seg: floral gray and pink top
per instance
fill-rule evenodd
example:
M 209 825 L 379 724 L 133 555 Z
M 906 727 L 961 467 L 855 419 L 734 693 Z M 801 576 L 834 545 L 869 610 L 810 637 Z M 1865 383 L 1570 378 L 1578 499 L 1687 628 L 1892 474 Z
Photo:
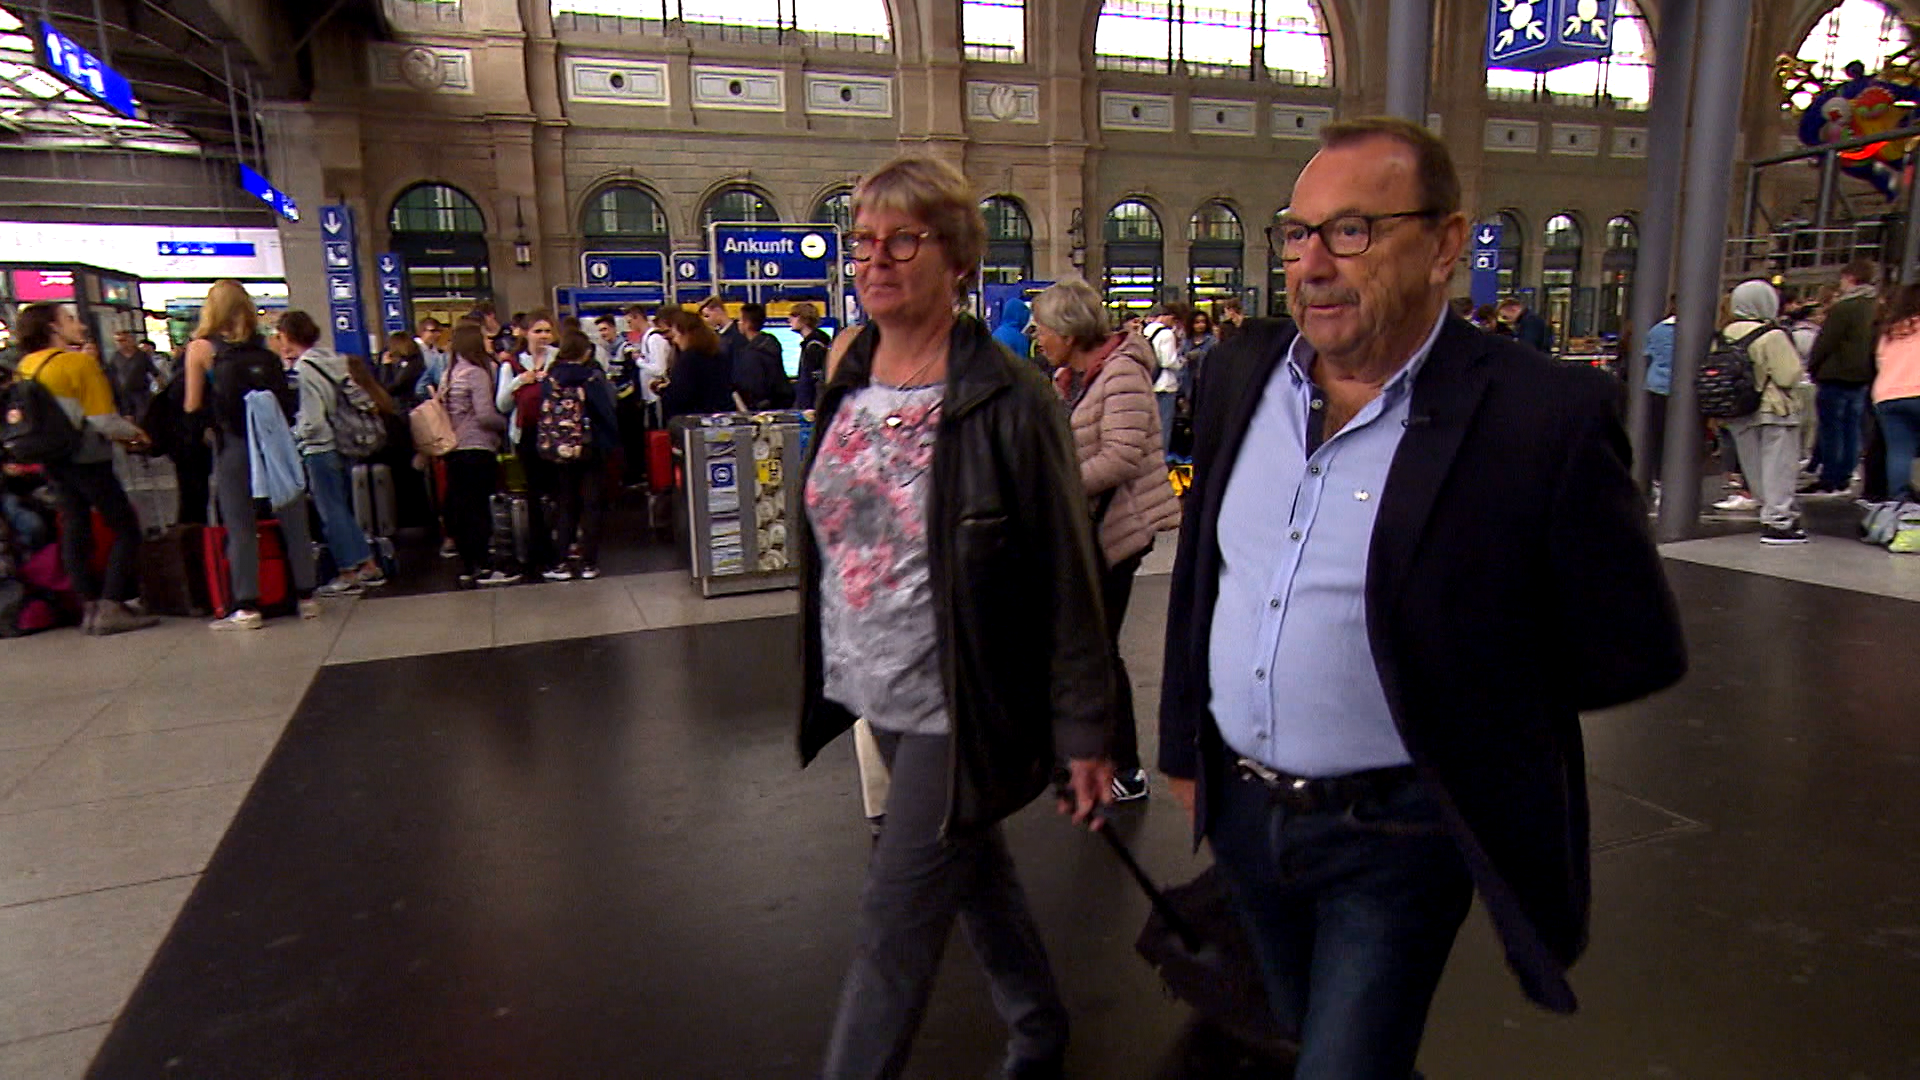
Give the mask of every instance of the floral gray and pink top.
M 876 383 L 850 393 L 839 408 L 815 458 L 805 493 L 806 509 L 821 560 L 821 618 L 825 695 L 882 730 L 903 734 L 938 735 L 950 732 L 939 662 L 926 524 L 930 469 L 945 385 L 903 389 Z

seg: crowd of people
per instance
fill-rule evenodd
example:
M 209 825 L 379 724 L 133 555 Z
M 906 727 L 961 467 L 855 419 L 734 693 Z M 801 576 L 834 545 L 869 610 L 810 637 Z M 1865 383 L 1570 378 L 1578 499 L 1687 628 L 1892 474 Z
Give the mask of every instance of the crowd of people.
M 1803 499 L 1854 500 L 1867 515 L 1920 500 L 1912 489 L 1912 473 L 1920 440 L 1920 287 L 1905 284 L 1882 297 L 1879 266 L 1861 259 L 1842 269 L 1837 284 L 1818 296 L 1783 302 L 1775 286 L 1760 279 L 1739 284 L 1729 294 L 1714 349 L 1743 356 L 1759 391 L 1746 415 L 1703 419 L 1703 429 L 1718 445 L 1728 490 L 1714 508 L 1725 513 L 1758 513 L 1763 544 L 1794 545 L 1809 542 L 1803 519 Z M 1647 332 L 1644 346 L 1651 421 L 1649 445 L 1657 499 L 1670 420 L 1667 406 L 1672 390 L 1676 320 L 1671 304 L 1666 318 Z M 1920 551 L 1920 535 L 1886 541 L 1895 552 Z
M 376 464 L 394 477 L 404 513 L 441 536 L 441 555 L 460 560 L 462 588 L 598 577 L 606 510 L 623 489 L 647 483 L 646 437 L 680 415 L 808 407 L 819 392 L 830 344 L 817 304 L 792 304 L 787 323 L 802 339 L 798 380 L 790 377 L 764 305 L 710 299 L 695 309 L 635 306 L 581 323 L 536 310 L 504 321 L 484 302 L 450 327 L 428 317 L 411 333 L 389 333 L 375 357 L 344 355 L 325 347 L 313 317 L 294 309 L 263 327 L 258 305 L 239 283 L 224 280 L 210 288 L 192 337 L 170 358 L 122 331 L 105 359 L 69 304 L 29 304 L 16 320 L 9 364 L 0 365 L 0 382 L 36 383 L 51 395 L 83 438 L 53 461 L 6 461 L 6 511 L 0 519 L 0 580 L 12 583 L 40 550 L 58 542 L 60 577 L 34 592 L 55 610 L 36 630 L 76 616 L 87 633 L 118 633 L 155 624 L 139 598 L 141 540 L 164 526 L 222 526 L 232 601 L 216 629 L 262 627 L 260 521 L 271 518 L 279 534 L 265 558 L 285 562 L 292 612 L 315 618 L 320 600 L 380 587 L 393 570 L 355 499 L 356 469 Z M 121 457 L 170 459 L 178 504 L 141 521 L 114 466 L 116 443 Z M 497 543 L 493 496 L 506 491 L 525 495 L 527 550 L 506 558 Z M 429 404 L 445 413 L 452 442 L 430 454 L 419 452 L 410 416 Z M 6 633 L 26 597 L 0 590 Z M 291 473 L 298 480 L 263 505 L 269 480 Z M 257 403 L 276 403 L 277 424 Z

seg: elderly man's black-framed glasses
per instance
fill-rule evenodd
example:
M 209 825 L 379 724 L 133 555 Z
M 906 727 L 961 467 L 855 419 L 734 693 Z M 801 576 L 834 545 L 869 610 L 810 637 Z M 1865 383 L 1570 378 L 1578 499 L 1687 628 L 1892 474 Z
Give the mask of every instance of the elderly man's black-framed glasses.
M 906 262 L 916 257 L 923 242 L 937 235 L 931 231 L 896 231 L 883 239 L 872 233 L 858 231 L 847 234 L 847 248 L 849 257 L 856 262 L 869 262 L 883 247 L 891 261 Z
M 1296 262 L 1303 257 L 1308 239 L 1317 234 L 1330 254 L 1337 257 L 1351 257 L 1364 254 L 1371 248 L 1379 223 L 1400 219 L 1413 218 L 1431 219 L 1442 216 L 1442 212 L 1434 209 L 1420 210 L 1377 215 L 1343 214 L 1316 225 L 1287 220 L 1265 229 L 1271 253 L 1282 263 Z

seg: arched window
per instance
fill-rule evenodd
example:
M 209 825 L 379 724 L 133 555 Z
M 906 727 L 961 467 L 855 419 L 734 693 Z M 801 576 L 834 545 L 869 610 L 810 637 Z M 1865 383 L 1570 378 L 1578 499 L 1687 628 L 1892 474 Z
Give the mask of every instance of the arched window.
M 1602 257 L 1602 282 L 1600 291 L 1597 333 L 1603 337 L 1618 337 L 1627 322 L 1637 261 L 1638 235 L 1636 222 L 1628 216 L 1618 216 L 1608 221 L 1606 249 Z
M 1526 279 L 1523 273 L 1526 234 L 1518 218 L 1513 213 L 1503 211 L 1497 215 L 1495 220 L 1502 227 L 1499 252 L 1498 291 L 1503 298 L 1520 294 Z
M 1189 4 L 1182 0 L 1105 0 L 1096 28 L 1096 63 L 1103 70 L 1169 75 L 1179 72 L 1198 77 L 1248 78 L 1262 71 L 1276 83 L 1303 86 L 1332 86 L 1331 40 L 1314 0 L 1206 0 L 1206 4 Z
M 1136 200 L 1126 200 L 1114 206 L 1107 216 L 1103 228 L 1105 255 L 1103 291 L 1107 304 L 1122 315 L 1142 314 L 1159 302 L 1164 272 L 1164 238 L 1160 220 L 1152 208 Z
M 703 236 L 707 226 L 715 222 L 774 222 L 779 220 L 779 215 L 764 194 L 753 188 L 742 185 L 735 185 L 723 189 L 710 197 L 702 209 L 700 218 Z
M 1910 39 L 1901 17 L 1876 0 L 1845 0 L 1816 22 L 1795 53 L 1796 58 L 1809 62 L 1815 75 L 1828 84 L 1844 81 L 1846 65 L 1858 61 L 1870 75 L 1878 72 L 1888 58 L 1906 47 Z M 1811 101 L 1811 92 L 1802 92 L 1795 104 L 1804 109 Z
M 432 316 L 448 326 L 471 310 L 476 301 L 492 298 L 486 220 L 477 203 L 462 191 L 447 185 L 426 183 L 407 188 L 392 204 L 388 218 L 392 249 L 401 257 L 407 279 L 408 323 L 415 326 L 419 320 Z
M 582 218 L 581 229 L 587 250 L 630 250 L 670 252 L 668 220 L 655 198 L 642 188 L 629 184 L 615 184 L 604 188 L 588 200 Z
M 585 30 L 604 33 L 645 33 L 774 45 L 791 44 L 823 49 L 880 53 L 891 52 L 891 26 L 885 0 L 551 0 L 550 9 L 557 29 Z
M 980 206 L 986 225 L 988 245 L 986 260 L 983 266 L 983 282 L 1009 284 L 1032 280 L 1032 228 L 1025 210 L 1016 199 L 1004 195 L 985 199 Z
M 1240 295 L 1243 281 L 1244 245 L 1244 230 L 1238 214 L 1225 203 L 1213 201 L 1204 205 L 1191 216 L 1188 229 L 1189 257 L 1188 299 L 1195 305 L 1211 304 Z
M 439 184 L 420 184 L 406 190 L 394 203 L 390 215 L 390 230 L 399 233 L 485 234 L 485 219 L 478 206 L 469 196 L 455 188 Z
M 1549 219 L 1544 228 L 1545 251 L 1543 259 L 1542 287 L 1543 313 L 1553 330 L 1555 342 L 1565 343 L 1570 337 L 1584 337 L 1592 332 L 1576 316 L 1576 301 L 1583 256 L 1584 239 L 1580 224 L 1570 215 L 1560 214 Z
M 1633 0 L 1616 0 L 1612 33 L 1613 54 L 1607 59 L 1585 62 L 1543 73 L 1488 68 L 1486 79 L 1489 98 L 1585 106 L 1613 105 L 1628 110 L 1646 110 L 1650 101 L 1653 61 L 1652 39 L 1647 22 Z
M 966 60 L 978 62 L 1024 63 L 1025 21 L 1025 0 L 962 0 L 961 14 L 963 49 Z
M 825 196 L 815 206 L 808 222 L 815 223 L 832 223 L 843 233 L 851 230 L 853 225 L 852 202 L 852 190 L 844 189 Z

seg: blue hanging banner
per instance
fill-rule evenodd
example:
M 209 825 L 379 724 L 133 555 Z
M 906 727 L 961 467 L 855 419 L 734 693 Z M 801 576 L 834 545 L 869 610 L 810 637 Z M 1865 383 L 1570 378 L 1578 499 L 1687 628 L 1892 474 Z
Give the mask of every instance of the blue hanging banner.
M 1503 236 L 1503 227 L 1496 223 L 1482 223 L 1474 227 L 1471 263 L 1471 297 L 1476 307 L 1493 304 L 1498 300 L 1501 240 Z
M 42 65 L 61 79 L 124 117 L 138 119 L 138 105 L 128 80 L 43 19 L 39 26 L 38 46 Z
M 1614 0 L 1490 0 L 1486 66 L 1490 68 L 1544 72 L 1588 61 L 1605 59 L 1611 55 L 1614 25 Z
M 343 354 L 363 356 L 370 364 L 378 358 L 369 356 L 362 305 L 358 291 L 359 281 L 356 233 L 353 214 L 348 205 L 325 205 L 319 210 L 327 283 L 330 323 L 335 351 Z

